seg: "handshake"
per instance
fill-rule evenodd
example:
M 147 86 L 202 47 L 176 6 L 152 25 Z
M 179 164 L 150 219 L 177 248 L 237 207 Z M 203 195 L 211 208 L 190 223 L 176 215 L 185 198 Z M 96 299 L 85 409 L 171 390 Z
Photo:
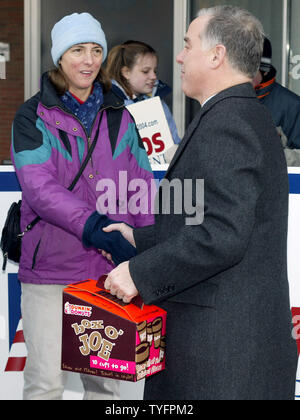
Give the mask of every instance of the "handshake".
M 85 225 L 82 240 L 85 247 L 94 247 L 101 250 L 104 257 L 113 262 L 117 267 L 109 273 L 105 283 L 105 287 L 113 295 L 122 300 L 126 303 L 130 303 L 132 299 L 139 294 L 132 279 L 129 270 L 129 259 L 137 255 L 136 246 L 133 234 L 133 228 L 124 223 L 119 223 L 111 220 L 106 216 L 102 215 L 95 211 L 89 218 Z
M 108 218 L 107 216 L 99 214 L 98 212 L 94 212 L 87 221 L 85 225 L 82 239 L 83 243 L 87 248 L 92 247 L 102 250 L 102 253 L 108 260 L 113 261 L 116 266 L 123 262 L 128 260 L 136 255 L 136 247 L 133 235 L 133 228 L 124 223 L 116 222 Z
M 128 225 L 124 223 L 115 223 L 103 228 L 103 232 L 110 233 L 115 231 L 120 232 L 120 233 L 123 237 L 129 244 L 135 248 L 136 248 L 136 246 L 133 234 L 133 228 Z M 102 255 L 108 259 L 109 261 L 113 261 L 113 257 L 110 253 L 103 250 L 102 251 Z M 136 255 L 136 250 L 135 253 Z

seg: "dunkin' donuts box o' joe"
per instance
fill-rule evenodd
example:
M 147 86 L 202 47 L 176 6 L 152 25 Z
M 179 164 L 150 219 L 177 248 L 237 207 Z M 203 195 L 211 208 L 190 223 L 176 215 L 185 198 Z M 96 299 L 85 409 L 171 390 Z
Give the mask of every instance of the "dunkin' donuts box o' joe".
M 139 297 L 127 305 L 104 289 L 105 275 L 98 280 L 88 280 L 67 286 L 64 290 L 63 295 L 62 367 L 63 370 L 134 382 L 162 371 L 165 367 L 166 312 L 155 306 L 144 305 Z

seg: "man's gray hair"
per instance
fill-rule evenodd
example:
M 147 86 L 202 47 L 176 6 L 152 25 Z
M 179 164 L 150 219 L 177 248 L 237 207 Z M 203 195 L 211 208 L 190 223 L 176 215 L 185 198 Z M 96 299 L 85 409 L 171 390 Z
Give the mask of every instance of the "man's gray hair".
M 255 77 L 258 71 L 263 50 L 264 36 L 264 31 L 261 22 L 248 11 L 235 6 L 218 6 L 210 8 L 201 9 L 196 16 L 211 16 L 204 32 L 200 36 L 203 43 L 203 47 L 206 49 L 212 48 L 216 45 L 221 44 L 225 46 L 228 60 L 231 66 L 252 79 Z

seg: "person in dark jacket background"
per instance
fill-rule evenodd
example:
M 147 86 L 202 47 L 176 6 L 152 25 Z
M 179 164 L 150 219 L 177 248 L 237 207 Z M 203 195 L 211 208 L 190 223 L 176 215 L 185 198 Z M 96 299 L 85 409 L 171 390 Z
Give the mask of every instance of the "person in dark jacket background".
M 293 92 L 279 84 L 276 80 L 277 71 L 272 64 L 272 46 L 270 40 L 265 37 L 264 42 L 264 48 L 259 71 L 253 81 L 257 96 L 261 102 L 267 107 L 270 112 L 282 141 L 288 166 L 300 166 L 300 97 Z

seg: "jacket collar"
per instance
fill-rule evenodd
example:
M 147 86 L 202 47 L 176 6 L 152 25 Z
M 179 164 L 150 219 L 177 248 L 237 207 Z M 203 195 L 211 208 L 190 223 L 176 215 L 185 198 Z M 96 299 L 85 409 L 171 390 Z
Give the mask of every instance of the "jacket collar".
M 51 108 L 58 107 L 69 113 L 70 112 L 63 103 L 58 95 L 54 86 L 50 80 L 47 72 L 42 75 L 41 82 L 40 94 L 42 104 L 47 108 Z M 111 90 L 104 94 L 104 101 L 101 109 L 109 107 L 118 108 L 122 107 L 123 103 L 117 95 Z
M 250 98 L 256 98 L 256 95 L 251 83 L 244 83 L 242 84 L 236 85 L 222 91 L 217 94 L 210 99 L 201 109 L 203 113 L 205 113 L 209 110 L 217 103 L 231 97 Z
M 145 94 L 140 95 L 141 99 L 141 100 L 159 96 L 161 99 L 166 96 L 172 92 L 172 89 L 166 84 L 159 80 L 158 79 L 154 87 L 151 95 L 149 96 Z M 112 89 L 115 94 L 123 100 L 131 100 L 131 99 L 117 81 L 113 80 L 112 81 Z
M 126 100 L 130 99 L 129 97 L 124 90 L 119 84 L 119 83 L 114 80 L 112 80 L 112 87 L 111 89 L 117 97 L 123 101 Z
M 276 78 L 274 78 L 269 81 L 261 84 L 259 85 L 255 88 L 258 99 L 262 99 L 269 95 L 271 95 L 270 94 L 274 87 L 275 86 Z
M 168 95 L 172 92 L 172 89 L 165 83 L 160 80 L 158 80 L 153 89 L 152 96 L 152 97 L 159 96 L 161 99 Z
M 259 99 L 262 99 L 270 94 L 273 89 L 275 85 L 276 79 L 276 73 L 277 73 L 276 69 L 272 66 L 270 72 L 265 76 L 264 77 L 262 83 L 256 86 L 255 88 L 256 94 Z
M 200 109 L 191 123 L 187 129 L 186 133 L 181 142 L 169 166 L 166 176 L 167 176 L 171 169 L 177 161 L 180 156 L 184 150 L 199 124 L 204 115 L 208 112 L 218 103 L 226 99 L 235 97 L 238 98 L 242 98 L 257 99 L 254 89 L 250 83 L 244 83 L 229 88 L 220 92 L 214 96 Z

